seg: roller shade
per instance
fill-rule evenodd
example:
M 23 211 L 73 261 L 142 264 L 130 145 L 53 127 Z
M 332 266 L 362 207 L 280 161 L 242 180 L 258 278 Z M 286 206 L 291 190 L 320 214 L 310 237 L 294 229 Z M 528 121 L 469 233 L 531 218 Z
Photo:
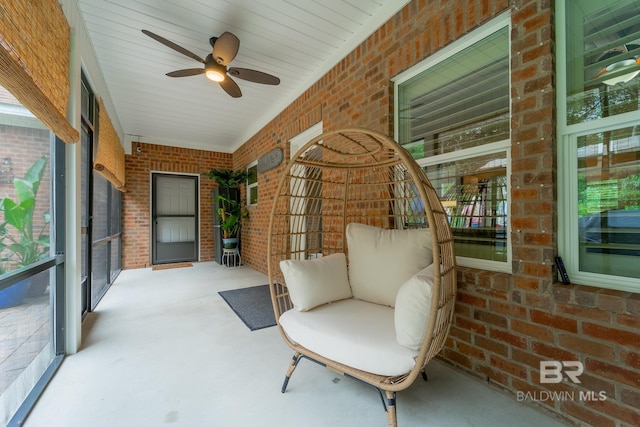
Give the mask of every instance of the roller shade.
M 60 6 L 56 0 L 6 0 L 0 8 L 0 85 L 9 90 L 20 103 L 27 108 L 42 122 L 61 139 L 69 144 L 79 140 L 79 132 L 70 125 L 66 118 L 70 84 L 69 79 L 70 29 Z
M 96 157 L 94 163 L 94 169 L 112 183 L 116 189 L 126 192 L 125 183 L 125 159 L 124 150 L 101 99 L 98 102 L 99 113 L 98 120 L 98 136 Z

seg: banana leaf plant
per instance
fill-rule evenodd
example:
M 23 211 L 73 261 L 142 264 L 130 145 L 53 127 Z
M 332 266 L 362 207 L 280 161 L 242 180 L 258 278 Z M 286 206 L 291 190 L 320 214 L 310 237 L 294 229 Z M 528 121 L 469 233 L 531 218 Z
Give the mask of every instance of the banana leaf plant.
M 0 210 L 3 214 L 3 221 L 0 225 L 0 271 L 11 271 L 34 263 L 49 256 L 50 236 L 46 233 L 50 220 L 50 213 L 45 213 L 41 226 L 34 230 L 34 215 L 38 190 L 48 162 L 46 156 L 42 156 L 30 167 L 23 179 L 17 178 L 13 179 L 17 197 L 17 202 L 8 197 L 0 198 Z
M 244 210 L 242 204 L 230 197 L 228 190 L 230 188 L 238 188 L 246 183 L 249 173 L 245 170 L 239 170 L 235 171 L 228 169 L 213 169 L 206 175 L 217 183 L 221 190 L 218 196 L 214 198 L 213 202 L 220 205 L 216 212 L 218 216 L 220 224 L 220 228 L 223 234 L 223 238 L 237 238 L 241 227 L 242 219 L 248 217 L 248 212 Z

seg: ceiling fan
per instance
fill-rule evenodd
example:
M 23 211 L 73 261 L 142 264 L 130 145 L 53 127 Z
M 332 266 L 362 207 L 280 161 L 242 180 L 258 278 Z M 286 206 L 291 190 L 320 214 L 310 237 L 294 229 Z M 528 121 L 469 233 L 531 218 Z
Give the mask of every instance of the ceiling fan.
M 207 78 L 218 83 L 226 93 L 235 98 L 242 97 L 242 92 L 231 76 L 241 79 L 258 83 L 272 85 L 277 85 L 281 82 L 278 77 L 256 70 L 227 66 L 235 57 L 239 49 L 240 41 L 235 35 L 229 32 L 225 32 L 218 37 L 211 37 L 209 41 L 212 47 L 212 53 L 208 54 L 206 60 L 173 42 L 150 31 L 142 29 L 143 33 L 170 48 L 184 55 L 204 64 L 204 68 L 192 68 L 173 71 L 165 74 L 170 77 L 186 77 L 201 74 L 205 74 Z

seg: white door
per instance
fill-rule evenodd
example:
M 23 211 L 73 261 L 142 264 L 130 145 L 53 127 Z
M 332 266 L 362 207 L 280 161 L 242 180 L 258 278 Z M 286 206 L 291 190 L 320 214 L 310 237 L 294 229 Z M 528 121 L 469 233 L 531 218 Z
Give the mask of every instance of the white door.
M 197 195 L 198 181 L 198 176 L 189 176 L 158 174 L 153 174 L 153 186 L 152 190 L 153 198 L 152 206 L 153 222 L 153 249 L 153 264 L 197 260 L 198 234 L 198 199 Z

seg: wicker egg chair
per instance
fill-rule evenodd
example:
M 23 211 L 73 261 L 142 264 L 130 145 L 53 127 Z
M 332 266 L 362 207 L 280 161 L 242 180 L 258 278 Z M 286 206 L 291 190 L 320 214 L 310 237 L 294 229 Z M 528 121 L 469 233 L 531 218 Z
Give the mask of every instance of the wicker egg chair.
M 276 319 L 293 308 L 280 266 L 280 260 L 312 259 L 340 252 L 348 254 L 344 230 L 349 223 L 359 223 L 387 229 L 430 228 L 433 255 L 434 273 L 430 314 L 425 336 L 412 369 L 404 374 L 392 377 L 374 374 L 341 364 L 313 352 L 291 340 L 278 322 L 278 327 L 284 340 L 295 352 L 287 373 L 281 390 L 284 394 L 290 377 L 299 362 L 303 357 L 325 366 L 333 371 L 360 381 L 379 390 L 389 425 L 397 425 L 395 402 L 396 392 L 408 388 L 421 373 L 426 381 L 424 369 L 427 363 L 443 348 L 453 315 L 456 292 L 456 267 L 452 235 L 446 214 L 433 187 L 422 170 L 407 151 L 393 140 L 379 133 L 364 129 L 344 129 L 327 132 L 311 140 L 292 157 L 281 179 L 276 193 L 270 220 L 268 240 L 268 271 L 271 294 Z

